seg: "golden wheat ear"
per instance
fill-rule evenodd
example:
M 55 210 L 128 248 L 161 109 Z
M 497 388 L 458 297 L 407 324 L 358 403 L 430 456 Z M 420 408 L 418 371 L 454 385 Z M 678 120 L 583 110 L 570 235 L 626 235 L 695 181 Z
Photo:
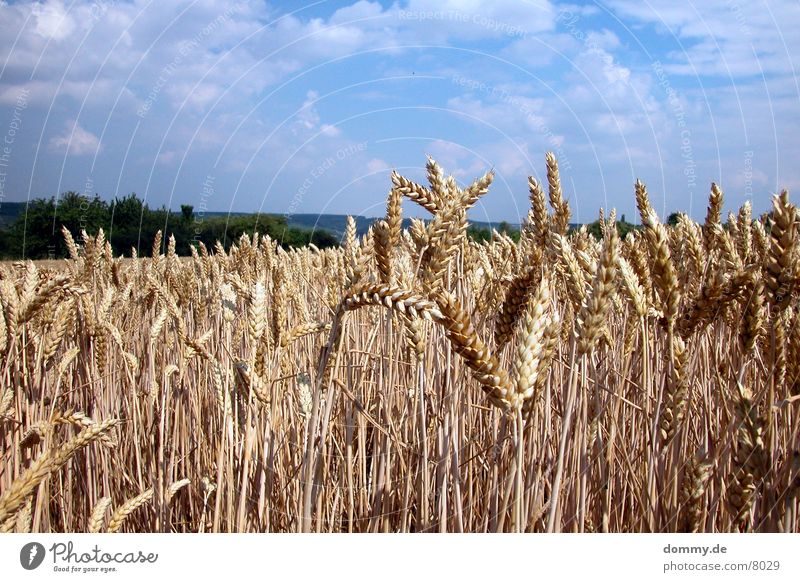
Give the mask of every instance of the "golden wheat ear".
M 435 298 L 441 313 L 440 322 L 443 326 L 453 349 L 462 357 L 465 363 L 471 370 L 492 403 L 502 408 L 513 408 L 517 403 L 518 399 L 515 391 L 505 371 L 475 330 L 469 317 L 455 297 L 448 293 L 441 293 Z
M 13 481 L 6 491 L 0 497 L 0 523 L 4 522 L 22 507 L 26 499 L 40 483 L 52 474 L 59 470 L 81 449 L 102 438 L 118 424 L 120 420 L 112 419 L 93 424 L 57 448 L 48 450 L 35 460 L 22 475 Z

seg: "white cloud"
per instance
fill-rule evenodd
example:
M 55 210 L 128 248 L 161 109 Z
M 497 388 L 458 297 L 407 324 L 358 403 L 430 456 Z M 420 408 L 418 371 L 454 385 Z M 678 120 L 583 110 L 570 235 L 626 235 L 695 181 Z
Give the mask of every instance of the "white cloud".
M 168 94 L 176 106 L 186 105 L 200 111 L 206 111 L 219 97 L 225 93 L 225 87 L 217 84 L 211 81 L 199 83 L 191 81 L 185 82 L 179 81 L 169 85 Z
M 320 133 L 327 137 L 339 137 L 342 133 L 340 129 L 337 126 L 329 124 L 322 124 L 320 127 Z
M 800 19 L 800 4 L 789 0 L 764 0 L 747 2 L 743 0 L 706 0 L 702 2 L 678 3 L 667 0 L 652 0 L 646 3 L 635 0 L 609 0 L 608 5 L 622 17 L 653 25 L 664 35 L 681 42 L 682 47 L 670 55 L 669 63 L 671 72 L 690 75 L 720 75 L 725 76 L 760 75 L 764 72 L 771 73 L 796 74 L 793 61 L 800 50 L 800 29 L 795 25 Z
M 331 16 L 330 21 L 333 24 L 337 24 L 361 20 L 369 20 L 385 16 L 385 11 L 379 2 L 372 2 L 365 0 L 359 0 L 353 4 L 343 8 L 337 9 L 335 13 Z
M 157 161 L 162 164 L 171 164 L 177 160 L 183 153 L 178 151 L 172 150 L 168 150 L 161 153 L 157 156 Z
M 538 0 L 522 2 L 515 0 L 448 0 L 432 3 L 427 0 L 409 0 L 405 8 L 398 12 L 401 21 L 420 24 L 422 30 L 436 38 L 445 38 L 471 40 L 490 39 L 512 39 L 552 30 L 556 14 L 554 6 L 547 0 Z
M 384 171 L 390 168 L 389 164 L 385 161 L 377 158 L 373 158 L 367 162 L 366 168 L 368 173 L 376 173 Z
M 73 156 L 78 156 L 88 154 L 92 154 L 98 151 L 100 147 L 100 143 L 97 136 L 81 127 L 77 122 L 67 122 L 64 133 L 50 139 L 49 144 L 50 150 L 57 153 L 63 153 Z
M 507 133 L 518 134 L 520 129 L 537 130 L 547 122 L 548 103 L 543 97 L 530 97 L 522 92 L 521 88 L 504 84 L 495 86 L 489 85 L 486 90 L 450 98 L 447 103 L 448 107 L 460 113 L 467 115 L 474 123 L 488 127 L 500 133 Z
M 315 104 L 321 100 L 318 91 L 310 90 L 306 93 L 306 97 L 299 110 L 295 113 L 294 118 L 291 124 L 291 130 L 294 135 L 305 135 L 309 136 L 318 133 L 326 137 L 332 138 L 341 136 L 342 132 L 340 128 L 332 124 L 326 123 L 322 123 L 320 115 Z
M 476 178 L 493 168 L 502 176 L 527 175 L 532 166 L 526 141 L 504 140 L 482 143 L 477 145 L 457 143 L 441 140 L 434 140 L 428 148 L 429 153 L 443 168 L 448 174 L 452 174 L 463 184 L 470 183 Z
M 620 48 L 621 43 L 617 35 L 606 29 L 598 31 L 589 31 L 586 35 L 586 39 L 587 46 L 596 47 L 603 49 L 610 50 Z
M 640 76 L 634 80 L 630 69 L 618 63 L 614 56 L 604 49 L 594 47 L 580 51 L 573 59 L 574 72 L 569 73 L 568 77 L 575 81 L 573 86 L 585 87 L 598 102 L 604 102 L 605 106 L 609 107 L 637 105 L 637 96 L 643 98 L 648 94 L 650 87 L 649 76 Z
M 33 5 L 31 13 L 34 18 L 35 24 L 35 31 L 44 38 L 60 41 L 70 36 L 76 27 L 75 22 L 69 14 L 61 0 L 52 0 L 42 3 L 37 3 Z

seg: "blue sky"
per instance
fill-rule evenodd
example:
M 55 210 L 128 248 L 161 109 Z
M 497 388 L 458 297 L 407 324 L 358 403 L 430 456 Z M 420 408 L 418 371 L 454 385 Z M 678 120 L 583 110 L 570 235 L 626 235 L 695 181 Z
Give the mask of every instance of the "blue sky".
M 560 160 L 565 188 L 578 221 L 592 221 L 602 205 L 634 218 L 633 180 L 645 180 L 658 211 L 682 210 L 701 220 L 711 181 L 722 184 L 730 211 L 750 199 L 756 212 L 767 211 L 771 194 L 780 189 L 800 190 L 800 85 L 797 74 L 800 45 L 800 4 L 795 0 L 678 2 L 650 0 L 573 3 L 535 1 L 271 2 L 62 0 L 0 4 L 0 202 L 53 196 L 68 190 L 99 194 L 107 199 L 136 192 L 152 206 L 192 204 L 195 210 L 382 214 L 392 169 L 422 182 L 427 154 L 464 184 L 494 167 L 497 176 L 490 192 L 471 213 L 472 219 L 519 222 L 527 211 L 527 175 L 543 178 L 545 151 L 554 151 Z

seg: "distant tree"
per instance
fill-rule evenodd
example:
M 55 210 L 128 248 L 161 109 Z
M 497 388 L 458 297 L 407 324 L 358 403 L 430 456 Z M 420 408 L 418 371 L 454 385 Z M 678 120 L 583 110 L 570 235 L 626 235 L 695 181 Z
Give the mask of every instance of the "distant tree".
M 668 216 L 667 220 L 667 224 L 671 226 L 676 226 L 681 213 L 677 212 L 673 212 Z
M 490 241 L 492 237 L 491 231 L 486 228 L 482 228 L 475 226 L 470 226 L 467 230 L 467 236 L 471 239 L 477 242 L 483 242 Z
M 602 238 L 602 231 L 601 226 L 599 221 L 595 221 L 587 225 L 587 230 L 594 238 L 598 240 Z
M 520 237 L 520 233 L 518 229 L 513 228 L 509 223 L 505 221 L 501 221 L 498 227 L 498 232 L 508 235 L 510 238 L 516 242 L 518 242 Z
M 110 221 L 109 231 L 114 227 L 130 227 L 135 225 L 137 229 L 143 217 L 146 207 L 143 201 L 139 199 L 135 193 L 132 193 L 127 196 L 122 198 L 117 198 L 109 204 Z
M 63 194 L 58 201 L 55 197 L 32 200 L 14 222 L 6 235 L 4 252 L 8 257 L 37 259 L 51 257 L 62 258 L 68 255 L 61 228 L 65 226 L 76 240 L 81 241 L 81 231 L 85 230 L 89 235 L 95 235 L 102 226 L 108 222 L 108 205 L 97 196 L 90 198 L 71 191 Z
M 0 257 L 8 259 L 28 258 L 39 259 L 51 257 L 62 258 L 68 255 L 61 227 L 66 227 L 76 241 L 81 242 L 81 230 L 93 236 L 102 228 L 115 253 L 129 255 L 134 248 L 140 256 L 150 253 L 156 233 L 162 230 L 164 244 L 174 235 L 178 255 L 189 255 L 192 245 L 202 242 L 211 249 L 218 239 L 226 249 L 244 234 L 251 236 L 256 232 L 269 236 L 285 247 L 298 247 L 314 243 L 319 249 L 334 246 L 339 242 L 328 231 L 320 229 L 310 230 L 288 227 L 285 217 L 265 214 L 239 215 L 195 221 L 192 206 L 182 204 L 180 213 L 172 213 L 165 207 L 152 210 L 134 193 L 115 199 L 108 205 L 97 196 L 89 198 L 74 192 L 66 192 L 60 198 L 36 199 L 27 204 L 8 229 L 0 231 Z
M 10 233 L 8 229 L 0 230 L 0 259 L 13 259 L 15 256 L 13 252 L 12 245 L 10 237 Z
M 620 239 L 624 239 L 631 231 L 637 230 L 637 226 L 627 222 L 623 220 L 617 222 L 617 228 Z
M 95 235 L 100 228 L 105 228 L 109 218 L 109 207 L 96 193 L 92 198 L 73 192 L 68 192 L 61 195 L 60 199 L 55 199 L 55 212 L 52 218 L 56 226 L 56 231 L 59 239 L 63 240 L 61 233 L 61 226 L 68 228 L 75 238 L 80 238 L 82 230 L 86 230 L 88 234 Z
M 332 234 L 327 231 L 321 230 L 315 230 L 311 236 L 310 242 L 319 248 L 322 249 L 338 246 L 340 241 Z
M 624 240 L 628 233 L 640 227 L 629 223 L 623 219 L 616 222 L 616 226 L 619 237 Z M 599 220 L 586 225 L 587 231 L 599 241 L 602 237 L 602 229 Z
M 25 210 L 16 219 L 7 233 L 5 255 L 10 258 L 46 258 L 51 249 L 54 256 L 57 250 L 53 247 L 56 243 L 55 199 L 51 197 L 49 200 L 39 199 L 30 201 Z
M 125 197 L 115 199 L 109 206 L 109 218 L 108 235 L 115 252 L 128 255 L 133 247 L 137 249 L 142 241 L 142 227 L 147 228 L 150 217 L 149 211 L 143 201 L 138 198 L 134 192 Z M 144 240 L 144 244 L 151 242 L 150 234 L 155 234 L 147 232 Z

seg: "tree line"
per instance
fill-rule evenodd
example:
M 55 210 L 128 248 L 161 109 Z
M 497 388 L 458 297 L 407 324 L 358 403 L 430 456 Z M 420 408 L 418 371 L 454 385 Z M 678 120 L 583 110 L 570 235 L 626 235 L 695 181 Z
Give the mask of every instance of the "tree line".
M 176 239 L 176 252 L 181 255 L 190 255 L 192 246 L 196 246 L 201 242 L 210 249 L 219 241 L 226 249 L 244 234 L 252 235 L 255 231 L 269 236 L 285 247 L 298 247 L 312 243 L 321 249 L 336 245 L 340 242 L 327 231 L 315 231 L 289 227 L 285 216 L 258 214 L 211 216 L 195 212 L 191 205 L 182 205 L 179 213 L 163 207 L 152 209 L 134 193 L 107 203 L 98 196 L 90 197 L 71 191 L 57 197 L 35 199 L 28 204 L 26 210 L 18 215 L 8 228 L 0 231 L 0 256 L 4 259 L 57 259 L 69 256 L 61 227 L 66 227 L 76 240 L 80 240 L 81 230 L 93 236 L 102 228 L 115 253 L 131 257 L 132 249 L 136 249 L 138 255 L 149 254 L 157 232 L 161 230 L 166 242 L 171 234 Z
M 78 241 L 82 230 L 93 236 L 102 228 L 115 253 L 131 256 L 132 249 L 136 249 L 138 255 L 149 254 L 157 232 L 162 230 L 164 245 L 171 234 L 175 237 L 177 254 L 186 256 L 201 242 L 210 250 L 218 241 L 227 249 L 244 234 L 251 235 L 255 232 L 269 236 L 285 248 L 305 246 L 313 242 L 319 249 L 339 245 L 338 238 L 326 230 L 289 227 L 285 216 L 272 214 L 255 214 L 207 215 L 203 212 L 195 212 L 191 205 L 182 205 L 179 213 L 163 207 L 152 209 L 134 193 L 107 203 L 97 195 L 90 197 L 71 191 L 57 197 L 34 199 L 14 220 L 8 228 L 0 229 L 0 259 L 57 259 L 69 256 L 61 227 L 66 227 Z M 491 240 L 491 229 L 472 225 L 466 233 L 470 238 L 479 242 Z M 520 231 L 506 222 L 501 222 L 496 229 L 518 242 Z M 637 226 L 627 222 L 624 216 L 617 223 L 618 233 L 623 237 Z M 601 231 L 599 220 L 587 225 L 589 233 L 600 239 Z M 677 213 L 672 213 L 667 221 L 673 225 L 677 220 Z

